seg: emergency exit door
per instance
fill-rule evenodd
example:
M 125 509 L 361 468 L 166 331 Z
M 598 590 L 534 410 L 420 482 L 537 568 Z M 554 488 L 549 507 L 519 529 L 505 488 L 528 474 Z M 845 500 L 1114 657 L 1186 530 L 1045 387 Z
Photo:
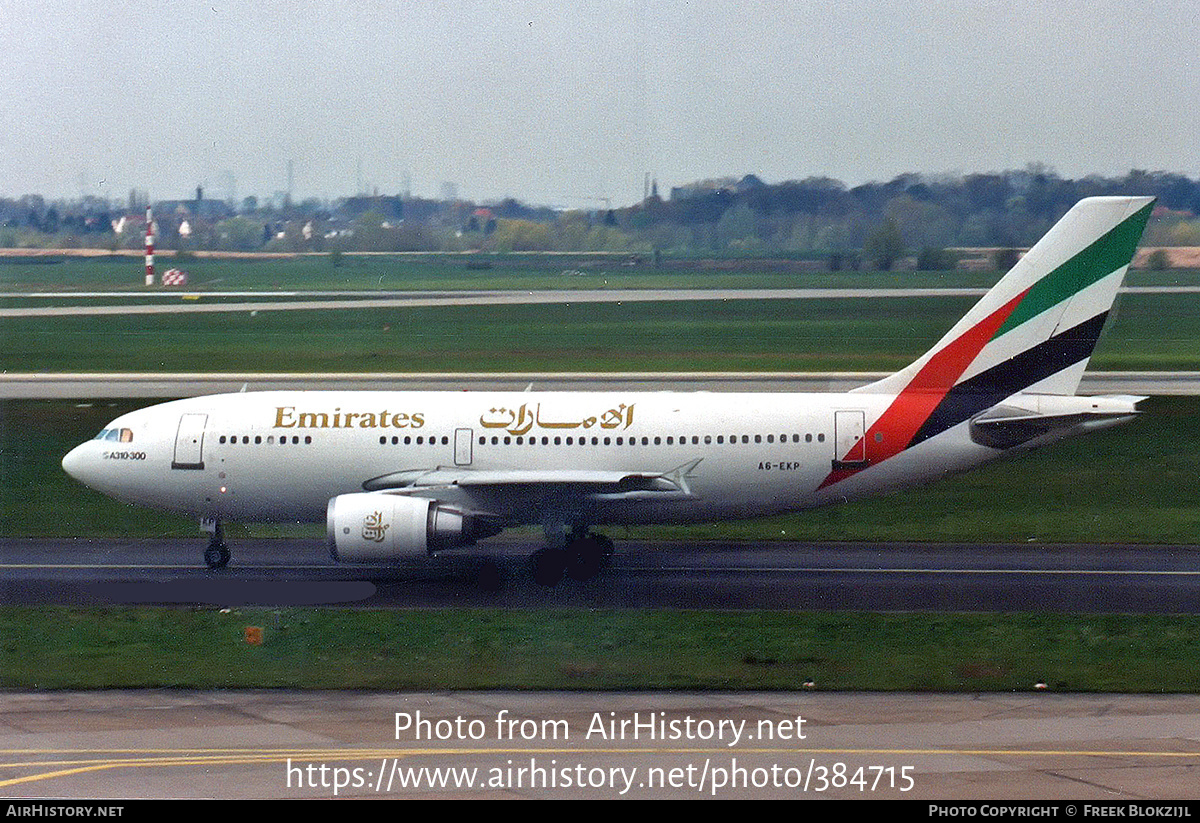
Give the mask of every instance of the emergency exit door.
M 459 428 L 455 430 L 455 440 L 454 453 L 455 465 L 462 466 L 471 465 L 473 454 L 473 430 L 469 428 Z
M 867 465 L 865 433 L 865 412 L 857 410 L 840 410 L 835 412 L 834 441 L 836 450 L 833 461 L 833 468 L 860 468 Z
M 203 441 L 205 428 L 208 414 L 187 413 L 181 416 L 178 428 L 172 465 L 172 469 L 203 469 Z

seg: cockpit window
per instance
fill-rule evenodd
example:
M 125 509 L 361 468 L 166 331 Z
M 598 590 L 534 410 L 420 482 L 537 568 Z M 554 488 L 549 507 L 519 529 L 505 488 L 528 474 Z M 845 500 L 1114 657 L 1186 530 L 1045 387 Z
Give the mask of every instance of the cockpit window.
M 128 443 L 133 441 L 133 433 L 131 429 L 127 428 L 123 428 L 117 429 L 109 429 L 103 430 L 93 439 L 100 440 Z
M 131 429 L 125 428 L 120 429 L 120 442 L 128 443 L 133 441 L 133 434 Z
M 107 435 L 109 430 L 105 429 L 100 431 L 94 438 L 96 440 L 101 440 L 105 439 Z
M 118 441 L 120 434 L 120 429 L 110 429 L 105 438 L 106 441 Z

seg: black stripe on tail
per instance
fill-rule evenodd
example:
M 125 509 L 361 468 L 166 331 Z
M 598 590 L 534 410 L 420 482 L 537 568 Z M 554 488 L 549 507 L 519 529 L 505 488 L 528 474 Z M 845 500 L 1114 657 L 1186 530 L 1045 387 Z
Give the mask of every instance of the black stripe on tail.
M 913 437 L 910 447 L 941 433 L 1036 383 L 1086 359 L 1092 354 L 1108 314 L 1106 311 L 1039 344 L 953 387 Z

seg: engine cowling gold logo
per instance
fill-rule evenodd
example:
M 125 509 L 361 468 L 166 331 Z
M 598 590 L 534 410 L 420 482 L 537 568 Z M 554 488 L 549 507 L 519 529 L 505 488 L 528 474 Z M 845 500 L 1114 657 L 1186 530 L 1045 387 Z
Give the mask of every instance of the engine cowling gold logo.
M 362 535 L 363 539 L 372 541 L 378 543 L 382 543 L 385 538 L 385 533 L 389 525 L 383 522 L 382 511 L 377 511 L 372 514 L 367 515 L 364 519 L 362 529 Z

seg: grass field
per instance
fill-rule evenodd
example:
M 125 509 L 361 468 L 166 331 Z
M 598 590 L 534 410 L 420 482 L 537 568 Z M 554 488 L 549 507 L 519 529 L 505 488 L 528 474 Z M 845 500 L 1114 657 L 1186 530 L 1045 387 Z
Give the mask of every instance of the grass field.
M 70 689 L 120 687 L 381 689 L 385 690 L 480 689 L 798 689 L 810 677 L 821 690 L 974 691 L 1031 691 L 1040 679 L 1056 692 L 1195 692 L 1200 690 L 1200 618 L 1163 616 L 981 615 L 897 615 L 783 612 L 475 610 L 448 611 L 249 610 L 229 612 L 128 608 L 98 609 L 35 609 L 0 607 L 0 688 Z M 242 640 L 247 625 L 264 628 L 264 644 L 252 647 Z
M 584 255 L 345 255 L 338 266 L 327 256 L 265 259 L 159 258 L 158 270 L 175 267 L 189 271 L 189 290 L 395 290 L 662 288 L 682 287 L 733 288 L 871 285 L 929 285 L 940 284 L 985 285 L 996 278 L 994 273 L 829 273 L 800 271 L 796 262 L 764 260 L 710 261 L 667 261 L 660 269 L 648 264 L 630 266 L 628 256 Z M 0 291 L 73 290 L 171 291 L 160 287 L 146 289 L 140 257 L 64 258 L 50 264 L 0 256 Z M 467 269 L 468 265 L 491 264 L 489 269 Z
M 884 370 L 902 367 L 935 342 L 973 304 L 971 298 L 921 298 L 900 300 L 757 300 L 604 304 L 443 307 L 97 317 L 92 316 L 5 318 L 0 325 L 0 368 L 9 371 L 301 371 L 693 371 Z M 1092 362 L 1093 369 L 1200 370 L 1200 294 L 1122 296 Z
M 189 290 L 307 290 L 378 289 L 445 290 L 480 289 L 674 288 L 927 287 L 988 287 L 999 277 L 996 272 L 947 271 L 943 272 L 833 272 L 805 271 L 803 261 L 744 258 L 716 260 L 667 258 L 658 269 L 649 262 L 629 266 L 629 255 L 512 254 L 498 255 L 415 254 L 411 255 L 347 255 L 336 266 L 328 255 L 288 258 L 229 259 L 197 257 L 184 259 L 159 255 L 157 269 L 180 268 L 189 272 Z M 73 290 L 152 291 L 171 293 L 161 287 L 145 288 L 141 256 L 23 258 L 3 255 L 0 249 L 0 292 Z M 1200 270 L 1172 270 L 1163 272 L 1133 271 L 1127 279 L 1131 285 L 1194 285 L 1200 282 Z M 467 263 L 492 265 L 490 269 L 467 269 Z
M 813 540 L 882 540 L 1200 543 L 1200 493 L 1194 479 L 1200 475 L 1200 398 L 1154 398 L 1142 405 L 1147 413 L 1128 425 L 1084 436 L 925 487 L 883 498 L 770 519 L 690 526 L 610 530 L 613 537 L 644 536 L 699 541 L 718 538 Z M 196 522 L 175 515 L 125 506 L 77 484 L 63 472 L 58 462 L 71 447 L 95 434 L 109 420 L 140 402 L 78 404 L 62 401 L 4 401 L 0 408 L 0 535 L 115 536 L 179 536 L 198 540 Z M 245 525 L 230 530 L 232 540 L 242 535 L 323 534 L 321 525 L 301 529 Z

